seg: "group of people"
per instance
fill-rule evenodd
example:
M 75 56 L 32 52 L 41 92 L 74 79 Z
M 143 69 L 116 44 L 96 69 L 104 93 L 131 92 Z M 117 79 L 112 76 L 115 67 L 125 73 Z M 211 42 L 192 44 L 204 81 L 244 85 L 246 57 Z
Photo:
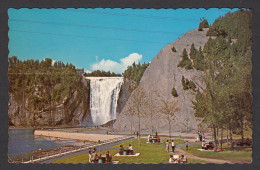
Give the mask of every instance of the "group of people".
M 198 131 L 198 134 L 197 141 L 201 141 L 201 143 L 204 139 L 205 141 L 205 134 L 200 131 Z
M 97 163 L 100 158 L 101 160 L 101 154 L 98 155 L 96 149 L 97 148 L 93 148 L 93 152 L 90 147 L 89 152 L 89 163 Z M 102 163 L 108 163 L 112 162 L 112 157 L 109 152 L 108 150 L 105 157 L 105 162 Z
M 170 164 L 181 163 L 187 163 L 187 158 L 183 155 L 181 155 L 181 157 L 177 159 L 178 158 L 173 158 L 173 155 L 170 155 L 169 162 Z
M 124 149 L 123 145 L 120 145 L 119 152 L 120 155 L 123 155 L 125 151 L 127 155 L 133 155 L 134 154 L 132 145 L 130 143 L 127 149 Z
M 169 151 L 171 145 L 172 150 L 173 153 L 175 149 L 175 145 L 173 139 L 171 143 L 172 144 L 170 144 L 168 140 L 167 140 L 165 144 L 166 152 L 170 152 Z
M 147 138 L 147 141 L 148 143 L 153 141 L 153 140 L 160 143 L 160 138 L 156 133 L 156 136 L 153 136 L 149 134 Z

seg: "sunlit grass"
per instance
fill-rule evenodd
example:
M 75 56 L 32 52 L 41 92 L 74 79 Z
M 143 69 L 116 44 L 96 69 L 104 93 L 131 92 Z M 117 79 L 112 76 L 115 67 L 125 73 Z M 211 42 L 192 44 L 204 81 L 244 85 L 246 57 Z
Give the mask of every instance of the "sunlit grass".
M 189 150 L 187 152 L 192 154 L 196 156 L 208 158 L 212 158 L 226 160 L 246 162 L 250 162 L 252 159 L 252 148 L 243 148 L 231 149 L 226 146 L 226 145 L 227 144 L 223 145 L 223 151 L 218 152 L 210 151 L 200 151 L 197 149 L 201 149 L 201 144 L 197 144 L 199 145 L 193 145 L 189 146 Z M 179 149 L 186 151 L 186 147 L 183 147 Z
M 111 148 L 117 148 L 122 144 L 125 148 L 130 144 L 132 144 L 135 153 L 141 153 L 140 156 L 136 157 L 117 157 L 113 156 L 113 160 L 119 161 L 119 163 L 133 163 L 137 164 L 146 163 L 144 164 L 151 163 L 155 164 L 162 163 L 168 163 L 169 156 L 170 154 L 166 152 L 164 147 L 166 139 L 162 139 L 163 143 L 146 143 L 146 139 L 141 139 L 140 142 L 140 146 L 138 140 L 135 139 L 135 140 L 123 142 L 123 143 L 114 146 Z M 81 155 L 77 155 L 66 158 L 60 159 L 53 162 L 54 163 L 88 163 L 88 154 L 79 154 Z M 190 163 L 206 163 L 208 162 L 204 161 L 193 159 L 188 159 L 189 164 Z M 175 145 L 176 145 L 180 144 L 185 142 L 179 139 L 174 139 Z M 110 155 L 114 155 L 119 152 L 117 150 L 110 150 Z M 105 154 L 106 152 L 107 151 L 103 151 L 98 153 L 99 154 Z

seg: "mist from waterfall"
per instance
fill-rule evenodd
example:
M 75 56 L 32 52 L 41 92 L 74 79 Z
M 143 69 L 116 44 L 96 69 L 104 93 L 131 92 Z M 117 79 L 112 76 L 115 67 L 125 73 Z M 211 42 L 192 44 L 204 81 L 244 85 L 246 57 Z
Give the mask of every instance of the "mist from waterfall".
M 94 125 L 101 125 L 107 123 L 108 121 L 116 119 L 118 115 L 116 114 L 117 102 L 118 100 L 121 87 L 124 82 L 123 77 L 87 77 L 85 78 L 90 80 L 90 109 L 92 120 Z

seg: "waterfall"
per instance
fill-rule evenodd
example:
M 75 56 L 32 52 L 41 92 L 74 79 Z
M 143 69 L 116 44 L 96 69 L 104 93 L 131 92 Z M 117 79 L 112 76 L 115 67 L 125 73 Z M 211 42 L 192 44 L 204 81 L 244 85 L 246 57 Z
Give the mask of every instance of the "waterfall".
M 119 97 L 119 93 L 122 85 L 124 82 L 123 77 L 87 77 L 85 78 L 90 80 L 90 109 L 92 120 L 94 125 L 100 125 L 104 124 L 109 121 L 117 118 L 116 107 L 117 109 L 117 102 Z

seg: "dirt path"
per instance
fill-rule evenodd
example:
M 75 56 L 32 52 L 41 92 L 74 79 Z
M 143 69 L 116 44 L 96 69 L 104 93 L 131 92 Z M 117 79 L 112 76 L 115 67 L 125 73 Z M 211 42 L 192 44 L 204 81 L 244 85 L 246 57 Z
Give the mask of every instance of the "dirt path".
M 178 148 L 177 147 L 175 152 L 179 154 L 177 155 L 185 155 L 188 159 L 190 159 L 188 158 L 201 160 L 213 163 L 221 164 L 228 163 L 232 163 L 232 162 L 227 160 L 223 160 L 211 158 L 205 158 L 196 156 L 182 150 Z

